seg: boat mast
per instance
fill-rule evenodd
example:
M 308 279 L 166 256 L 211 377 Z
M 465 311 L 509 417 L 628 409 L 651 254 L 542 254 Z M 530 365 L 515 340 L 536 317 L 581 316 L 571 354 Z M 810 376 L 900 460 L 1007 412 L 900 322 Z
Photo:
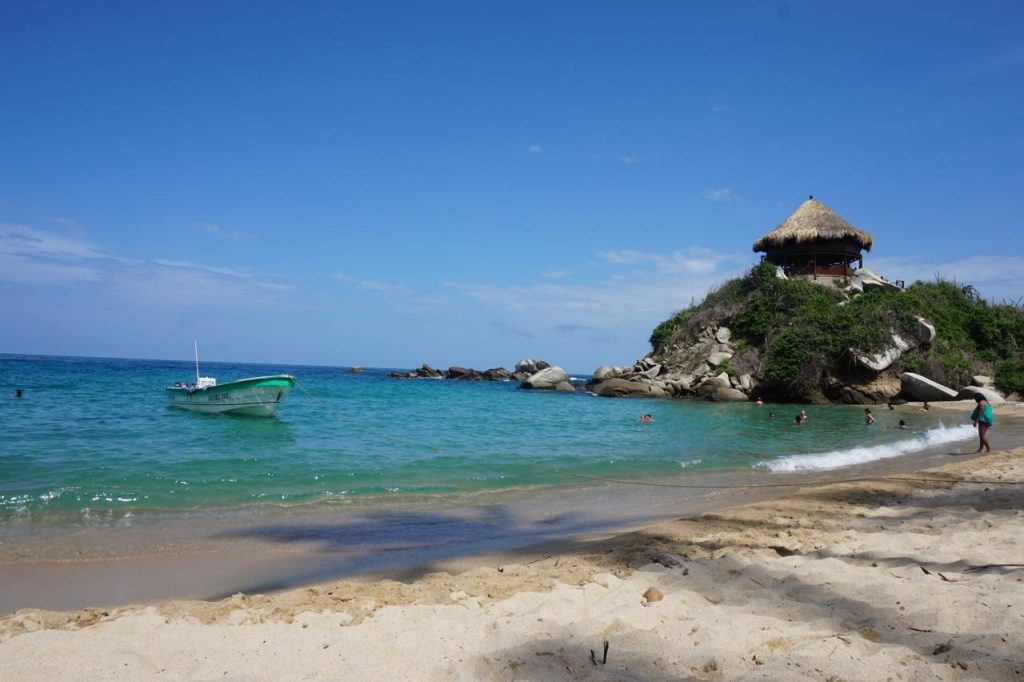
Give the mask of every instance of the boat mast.
M 196 369 L 196 384 L 198 385 L 200 377 L 198 355 L 197 340 L 194 340 L 195 359 Z

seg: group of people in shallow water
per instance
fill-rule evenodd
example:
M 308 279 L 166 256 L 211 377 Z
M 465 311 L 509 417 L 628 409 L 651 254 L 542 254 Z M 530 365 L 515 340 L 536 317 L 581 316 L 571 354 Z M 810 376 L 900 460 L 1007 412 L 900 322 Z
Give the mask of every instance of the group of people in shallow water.
M 974 427 L 978 429 L 979 445 L 977 452 L 989 452 L 991 449 L 987 434 L 993 423 L 993 415 L 991 406 L 981 394 L 975 394 L 975 400 L 977 404 L 970 417 Z M 808 418 L 805 410 L 801 410 L 793 419 L 793 425 L 802 425 L 806 423 Z M 870 408 L 864 408 L 866 426 L 871 426 L 875 424 L 876 420 Z M 638 420 L 642 423 L 649 423 L 653 421 L 652 416 L 648 413 L 642 413 Z M 907 429 L 907 424 L 904 419 L 900 419 L 896 428 L 901 429 Z M 765 404 L 762 397 L 758 397 L 755 402 L 758 407 Z M 929 411 L 928 402 L 924 400 L 921 411 Z M 769 411 L 768 419 L 775 419 L 774 411 Z M 889 410 L 895 409 L 894 405 L 889 404 Z

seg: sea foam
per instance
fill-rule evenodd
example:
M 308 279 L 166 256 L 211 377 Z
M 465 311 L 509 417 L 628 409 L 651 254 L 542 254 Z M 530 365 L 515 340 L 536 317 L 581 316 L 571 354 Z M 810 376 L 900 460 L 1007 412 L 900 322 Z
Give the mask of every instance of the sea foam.
M 948 427 L 940 425 L 910 438 L 891 443 L 809 454 L 787 456 L 776 460 L 758 462 L 755 466 L 779 473 L 790 472 L 834 469 L 896 457 L 943 444 L 966 440 L 972 437 L 975 432 L 973 426 L 963 425 Z

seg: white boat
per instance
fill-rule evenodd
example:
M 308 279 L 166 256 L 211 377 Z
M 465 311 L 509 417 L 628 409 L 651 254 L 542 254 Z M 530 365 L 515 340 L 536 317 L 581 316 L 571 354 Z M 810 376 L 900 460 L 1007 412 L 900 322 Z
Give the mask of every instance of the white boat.
M 263 376 L 241 379 L 220 384 L 213 377 L 203 377 L 199 375 L 198 353 L 196 344 L 196 383 L 177 382 L 165 388 L 171 406 L 207 413 L 225 413 L 258 416 L 273 416 L 284 397 L 290 392 L 296 381 L 293 376 L 285 374 Z

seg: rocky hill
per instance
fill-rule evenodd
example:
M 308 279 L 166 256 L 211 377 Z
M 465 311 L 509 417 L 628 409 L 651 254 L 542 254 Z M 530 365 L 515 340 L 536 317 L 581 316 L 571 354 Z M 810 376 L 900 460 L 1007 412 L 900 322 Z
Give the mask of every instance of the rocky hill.
M 748 400 L 760 395 L 767 399 L 810 402 L 881 403 L 897 400 L 938 400 L 968 397 L 980 390 L 996 401 L 1008 393 L 1024 393 L 1024 311 L 1021 304 L 990 305 L 972 287 L 941 280 L 900 289 L 863 270 L 836 288 L 782 276 L 772 264 L 762 262 L 743 277 L 726 282 L 702 302 L 677 313 L 657 326 L 649 339 L 653 350 L 630 367 L 600 367 L 588 385 L 597 395 L 696 396 L 719 400 Z

